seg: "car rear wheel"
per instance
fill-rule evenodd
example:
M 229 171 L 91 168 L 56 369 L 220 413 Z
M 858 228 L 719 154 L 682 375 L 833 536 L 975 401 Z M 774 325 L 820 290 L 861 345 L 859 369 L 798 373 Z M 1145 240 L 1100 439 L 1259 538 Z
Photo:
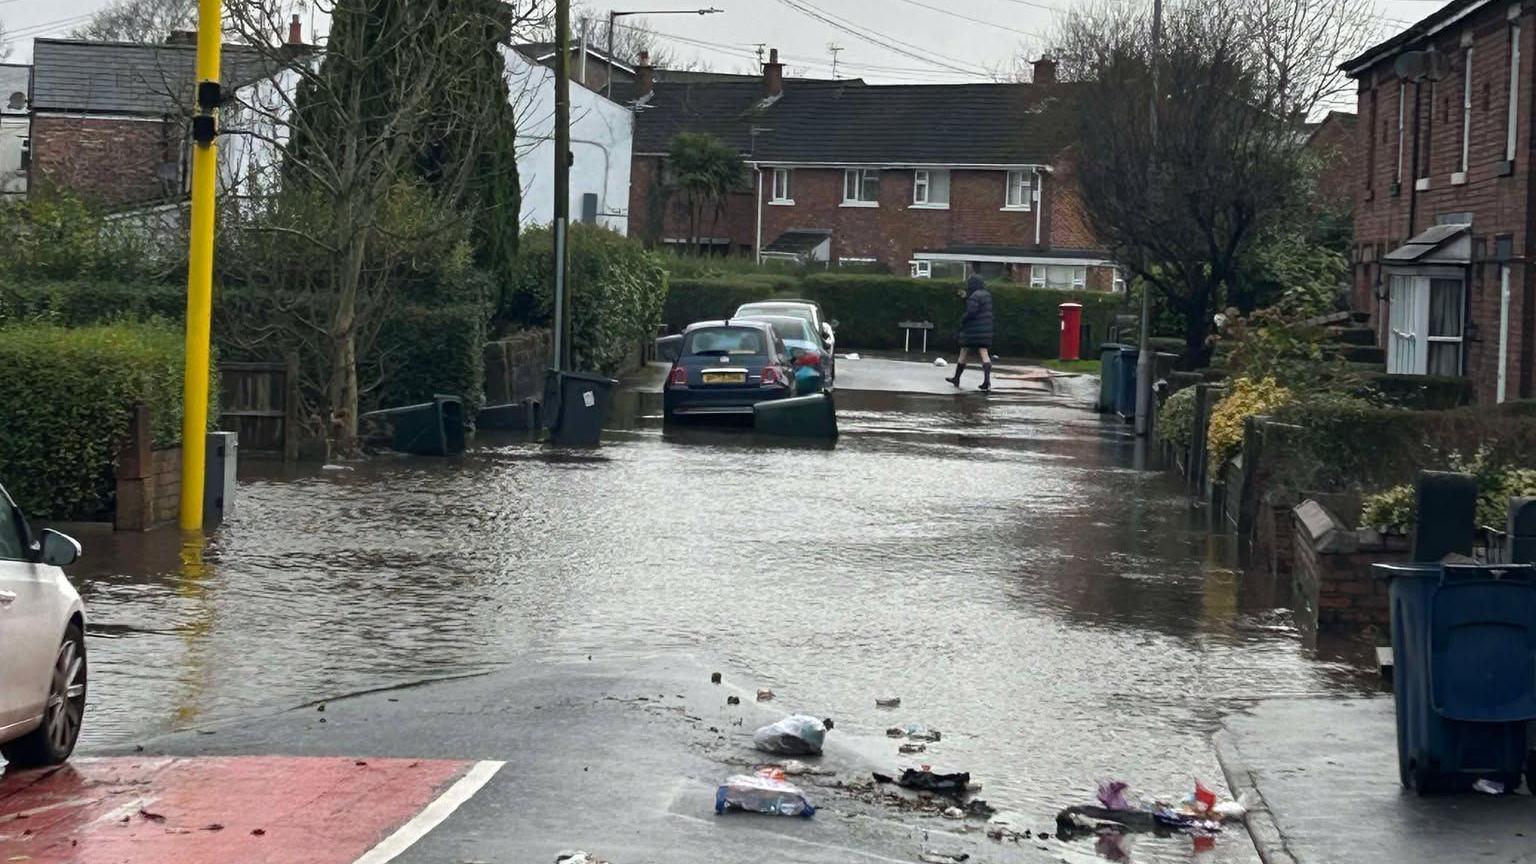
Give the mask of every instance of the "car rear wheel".
M 35 731 L 0 747 L 0 751 L 10 763 L 18 767 L 33 767 L 59 764 L 67 760 L 76 745 L 83 722 L 87 685 L 86 646 L 80 624 L 71 623 L 57 653 L 50 681 L 49 692 L 42 723 Z

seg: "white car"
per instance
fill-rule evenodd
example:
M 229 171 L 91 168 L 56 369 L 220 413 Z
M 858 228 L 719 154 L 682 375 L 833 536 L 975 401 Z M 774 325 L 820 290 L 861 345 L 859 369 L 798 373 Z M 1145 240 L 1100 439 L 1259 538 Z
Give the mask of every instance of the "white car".
M 73 751 L 81 729 L 85 710 L 87 678 L 84 611 L 81 599 L 60 568 L 78 560 L 81 546 L 73 539 L 56 531 L 44 530 L 35 539 L 23 515 L 5 490 L 0 486 L 0 754 L 15 767 L 54 765 L 65 761 Z
M 827 320 L 818 303 L 810 300 L 785 299 L 749 303 L 740 306 L 733 317 L 738 318 L 772 317 L 783 316 L 801 318 L 809 322 L 816 333 L 820 334 L 825 351 L 832 358 L 826 373 L 829 385 L 835 380 L 836 362 L 836 339 L 835 332 L 838 322 Z

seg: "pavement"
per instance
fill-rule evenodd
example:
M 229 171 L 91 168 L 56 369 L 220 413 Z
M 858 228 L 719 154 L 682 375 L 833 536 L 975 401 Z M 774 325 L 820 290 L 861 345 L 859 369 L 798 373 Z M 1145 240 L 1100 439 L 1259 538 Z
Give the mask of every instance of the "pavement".
M 1264 864 L 1401 864 L 1405 862 L 1488 862 L 1492 864 L 1536 863 L 1536 799 L 1527 792 L 1496 797 L 1474 793 L 1422 798 L 1399 785 L 1393 699 L 1387 698 L 1281 699 L 1260 702 L 1250 711 L 1229 717 L 1215 743 L 1233 792 L 1256 791 L 1264 804 L 1250 813 L 1249 826 Z
M 554 862 L 561 851 L 580 849 L 617 863 L 711 864 L 755 860 L 802 864 L 918 861 L 925 852 L 968 856 L 995 864 L 1089 858 L 1089 845 L 1055 840 L 1001 843 L 986 838 L 983 825 L 910 810 L 913 798 L 887 798 L 869 781 L 871 768 L 893 770 L 897 744 L 877 729 L 833 728 L 824 757 L 807 759 L 826 774 L 796 778 L 820 809 L 813 819 L 713 813 L 715 789 L 723 779 L 772 759 L 751 746 L 752 731 L 804 706 L 757 702 L 753 682 L 710 683 L 710 671 L 682 653 L 638 658 L 549 658 L 494 673 L 368 693 L 236 722 L 184 731 L 80 760 L 61 770 L 8 775 L 0 789 L 0 861 L 40 864 L 240 864 L 266 862 L 330 864 Z M 1053 832 L 1053 824 L 1018 826 Z

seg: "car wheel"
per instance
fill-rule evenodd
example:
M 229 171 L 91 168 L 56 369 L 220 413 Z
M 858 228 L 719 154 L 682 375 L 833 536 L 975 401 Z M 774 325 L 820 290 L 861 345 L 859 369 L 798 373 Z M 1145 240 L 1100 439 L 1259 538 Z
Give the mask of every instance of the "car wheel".
M 0 751 L 10 763 L 19 767 L 33 767 L 59 764 L 68 759 L 76 744 L 82 726 L 86 700 L 87 680 L 86 646 L 80 625 L 72 623 L 66 631 L 53 667 L 48 696 L 42 723 L 36 730 L 8 744 L 0 746 Z

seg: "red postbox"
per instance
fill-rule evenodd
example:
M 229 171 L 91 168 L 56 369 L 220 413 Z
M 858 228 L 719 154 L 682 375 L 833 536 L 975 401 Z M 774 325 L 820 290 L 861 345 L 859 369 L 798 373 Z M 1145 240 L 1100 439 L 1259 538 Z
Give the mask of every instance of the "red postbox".
M 1082 311 L 1082 304 L 1074 302 L 1060 304 L 1060 313 L 1061 327 L 1059 351 L 1061 360 L 1079 360 Z

